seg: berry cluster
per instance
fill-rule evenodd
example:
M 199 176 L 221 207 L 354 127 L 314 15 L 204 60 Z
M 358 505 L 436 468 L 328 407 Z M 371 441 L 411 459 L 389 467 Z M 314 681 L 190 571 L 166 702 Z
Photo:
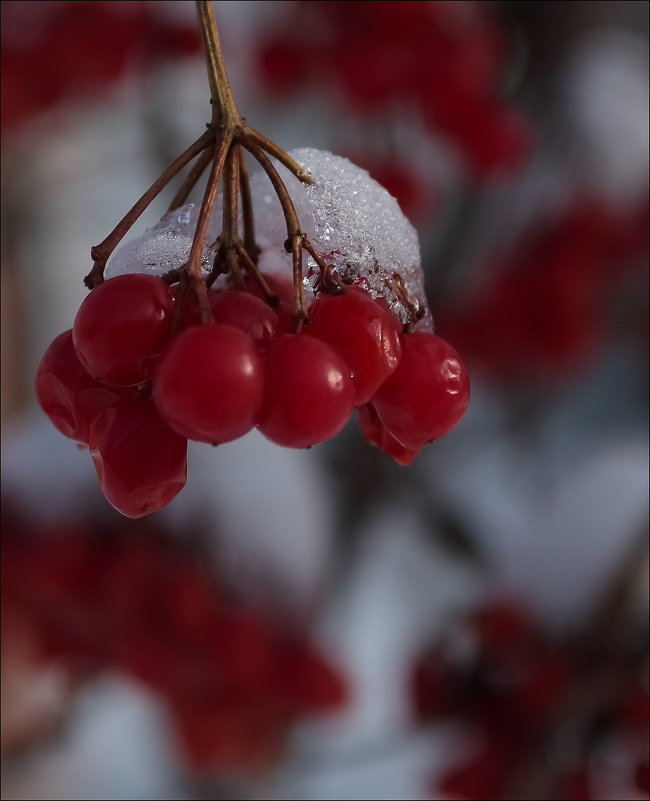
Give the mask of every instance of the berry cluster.
M 57 337 L 44 355 L 36 375 L 36 393 L 41 407 L 62 433 L 89 448 L 103 492 L 111 504 L 128 517 L 138 517 L 164 507 L 184 487 L 187 439 L 218 445 L 239 438 L 256 426 L 269 440 L 286 447 L 303 448 L 325 441 L 339 432 L 357 406 L 362 431 L 369 440 L 402 464 L 407 464 L 424 445 L 444 435 L 460 420 L 468 401 L 468 378 L 457 354 L 443 339 L 424 332 L 402 333 L 398 321 L 383 304 L 355 285 L 335 294 L 320 293 L 309 307 L 309 320 L 299 333 L 290 333 L 293 317 L 286 299 L 290 290 L 276 277 L 272 282 L 278 290 L 274 307 L 251 291 L 212 288 L 206 296 L 213 321 L 203 326 L 196 298 L 179 286 L 175 291 L 159 278 L 142 274 L 119 275 L 96 286 L 80 306 L 72 329 Z
M 55 524 L 36 528 L 3 507 L 2 574 L 4 645 L 10 646 L 13 632 L 28 626 L 37 644 L 39 662 L 63 669 L 72 683 L 105 670 L 120 672 L 145 685 L 163 701 L 170 715 L 187 766 L 194 771 L 244 770 L 264 768 L 281 754 L 289 727 L 301 718 L 339 707 L 346 697 L 342 678 L 303 637 L 259 609 L 234 600 L 206 566 L 208 560 L 188 546 L 188 538 L 172 538 L 149 520 L 126 526 L 118 518 L 98 526 Z
M 279 96 L 297 90 L 310 80 L 332 85 L 349 111 L 371 115 L 392 112 L 397 104 L 415 106 L 428 128 L 441 133 L 455 144 L 475 177 L 480 179 L 520 163 L 529 143 L 530 129 L 523 117 L 500 97 L 499 87 L 509 46 L 489 3 L 466 3 L 383 2 L 375 5 L 330 1 L 326 2 L 298 2 L 291 6 L 283 29 L 267 36 L 260 45 L 258 57 L 259 73 L 267 89 Z M 318 39 L 296 36 L 299 30 L 319 30 Z
M 588 643 L 584 639 L 560 641 L 549 638 L 523 608 L 509 601 L 499 601 L 478 610 L 460 630 L 466 648 L 453 648 L 453 641 L 427 650 L 415 665 L 412 687 L 416 716 L 420 722 L 460 719 L 472 728 L 474 748 L 436 781 L 436 793 L 460 799 L 491 799 L 534 797 L 583 800 L 610 797 L 630 798 L 648 794 L 648 687 L 643 675 L 643 654 L 634 635 L 625 649 L 601 641 Z M 601 794 L 600 783 L 618 787 L 615 796 Z M 594 770 L 597 764 L 610 767 L 608 778 Z M 467 642 L 473 642 L 474 653 L 464 659 L 458 654 L 468 651 Z M 608 761 L 608 749 L 616 752 L 615 761 Z
M 478 291 L 457 309 L 441 309 L 436 318 L 441 331 L 458 343 L 464 354 L 492 378 L 503 382 L 522 381 L 537 383 L 570 378 L 585 367 L 607 342 L 612 313 L 613 300 L 629 279 L 623 267 L 639 265 L 639 278 L 645 279 L 648 246 L 647 203 L 624 213 L 616 213 L 594 198 L 574 201 L 558 219 L 541 223 L 522 238 L 508 255 L 497 263 L 485 282 L 482 271 Z
M 117 4 L 108 1 L 60 0 L 55 3 L 12 2 L 3 5 L 3 30 L 2 69 L 5 77 L 2 114 L 2 130 L 14 129 L 45 110 L 71 97 L 96 96 L 97 91 L 115 82 L 136 65 L 141 68 L 154 64 L 157 59 L 193 55 L 200 51 L 200 39 L 195 27 L 184 22 L 181 15 L 161 14 L 154 4 L 140 0 Z M 25 35 L 25 28 L 34 18 L 37 13 L 38 26 L 31 25 L 29 37 Z

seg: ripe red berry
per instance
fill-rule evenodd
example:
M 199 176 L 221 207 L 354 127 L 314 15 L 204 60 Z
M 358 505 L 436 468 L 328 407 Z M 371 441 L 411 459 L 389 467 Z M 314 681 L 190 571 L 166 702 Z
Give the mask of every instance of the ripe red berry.
M 360 429 L 363 435 L 369 442 L 394 459 L 397 464 L 404 466 L 409 465 L 420 450 L 406 448 L 391 435 L 385 428 L 371 404 L 367 404 L 358 408 L 358 420 Z
M 64 435 L 82 444 L 87 444 L 89 427 L 95 417 L 106 407 L 116 402 L 123 396 L 125 392 L 104 386 L 90 377 L 83 368 L 76 354 L 72 339 L 72 330 L 68 330 L 56 337 L 43 356 L 36 373 L 35 386 L 37 399 L 41 407 L 55 427 Z
M 230 325 L 241 330 L 249 336 L 258 344 L 265 344 L 279 336 L 280 322 L 276 313 L 270 306 L 261 299 L 247 292 L 237 291 L 226 291 L 224 292 L 211 292 L 209 296 L 210 305 L 215 322 Z
M 279 336 L 281 324 L 275 309 L 258 296 L 247 291 L 211 289 L 208 294 L 209 305 L 215 322 L 232 326 L 239 329 L 249 336 L 260 346 Z M 180 325 L 181 329 L 194 325 L 201 325 L 201 320 L 198 303 L 193 295 L 182 298 L 176 293 L 177 302 L 182 304 Z
M 263 385 L 263 368 L 252 339 L 232 326 L 215 323 L 207 326 L 193 326 L 180 333 L 170 344 L 160 357 L 154 378 L 153 397 L 162 417 L 174 431 L 191 439 L 210 443 L 215 445 L 237 439 L 253 427 L 262 401 Z
M 469 380 L 464 366 L 455 350 L 442 338 L 426 333 L 412 333 L 402 336 L 402 356 L 398 367 L 379 389 L 373 398 L 373 405 L 381 421 L 389 432 L 407 448 L 416 450 L 446 434 L 461 418 L 467 406 L 469 398 Z
M 272 293 L 276 295 L 279 301 L 291 304 L 293 303 L 293 284 L 291 279 L 285 276 L 274 273 L 270 273 L 262 272 L 261 274 Z M 248 277 L 245 281 L 245 285 L 246 291 L 264 300 L 264 295 L 258 282 L 252 277 Z
M 90 425 L 89 447 L 102 490 L 109 503 L 127 517 L 136 518 L 153 512 L 167 505 L 183 487 L 186 481 L 186 439 L 173 432 L 160 417 L 153 403 L 147 399 L 120 400 L 104 410 Z
M 259 418 L 259 429 L 267 438 L 280 445 L 298 448 L 309 447 L 332 437 L 343 427 L 353 409 L 354 391 L 349 369 L 332 348 L 314 337 L 286 334 L 271 344 L 267 353 L 264 399 Z
M 130 386 L 143 382 L 150 376 L 154 359 L 166 342 L 173 303 L 173 296 L 168 286 L 160 279 L 154 276 L 139 274 L 129 274 L 115 277 L 95 287 L 79 307 L 73 326 L 73 341 L 79 360 L 90 375 L 103 383 L 115 386 Z
M 305 328 L 305 333 L 326 342 L 341 356 L 350 369 L 355 387 L 355 405 L 359 406 L 369 401 L 379 387 L 397 367 L 401 354 L 399 324 L 395 317 L 383 309 L 364 290 L 352 287 L 343 294 L 335 295 L 321 294 L 312 304 L 309 311 L 310 323 Z

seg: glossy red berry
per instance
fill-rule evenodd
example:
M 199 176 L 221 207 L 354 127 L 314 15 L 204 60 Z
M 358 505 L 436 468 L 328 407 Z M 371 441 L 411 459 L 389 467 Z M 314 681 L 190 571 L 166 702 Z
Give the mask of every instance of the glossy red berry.
M 36 397 L 41 407 L 52 423 L 62 434 L 84 445 L 88 443 L 88 430 L 93 419 L 106 407 L 116 402 L 124 395 L 124 391 L 107 387 L 97 382 L 86 373 L 77 356 L 72 342 L 72 330 L 68 330 L 56 337 L 43 356 L 36 373 L 35 384 Z
M 395 439 L 385 428 L 371 404 L 367 404 L 358 408 L 358 420 L 360 429 L 366 440 L 391 457 L 397 464 L 404 466 L 409 465 L 418 453 L 419 449 L 408 449 Z
M 285 447 L 305 448 L 324 441 L 335 435 L 343 427 L 351 412 L 354 400 L 354 391 L 349 369 L 334 350 L 316 338 L 302 335 L 286 334 L 271 344 L 267 353 L 264 399 L 259 418 L 259 429 L 270 440 Z
M 252 339 L 232 326 L 215 323 L 207 326 L 193 326 L 181 332 L 169 345 L 159 359 L 153 383 L 153 397 L 162 417 L 174 431 L 191 439 L 217 445 L 236 439 L 244 434 L 254 426 L 262 400 L 263 388 L 263 368 Z
M 210 305 L 215 322 L 230 325 L 241 330 L 249 336 L 258 344 L 265 344 L 279 336 L 280 322 L 276 313 L 270 306 L 261 299 L 247 292 L 235 291 L 220 292 L 210 293 Z
M 270 273 L 262 272 L 261 274 L 272 293 L 277 297 L 279 301 L 290 304 L 293 304 L 293 284 L 291 279 L 285 276 L 275 273 Z M 246 291 L 262 299 L 265 299 L 264 294 L 258 282 L 252 276 L 245 279 L 245 285 Z
M 104 410 L 90 425 L 89 447 L 102 490 L 109 503 L 127 517 L 137 518 L 155 511 L 167 505 L 183 487 L 186 481 L 186 439 L 173 432 L 161 418 L 152 402 L 148 400 L 137 399 L 120 401 Z
M 258 296 L 247 291 L 212 289 L 207 295 L 214 322 L 230 325 L 244 332 L 260 346 L 279 336 L 281 324 L 275 309 Z M 183 298 L 178 294 L 178 302 L 182 304 L 180 328 L 202 324 L 198 304 L 194 295 Z
M 466 409 L 469 399 L 469 382 L 466 370 L 456 351 L 444 340 L 432 334 L 416 332 L 402 336 L 402 356 L 398 367 L 374 395 L 372 403 L 381 421 L 389 432 L 408 449 L 417 449 L 441 437 L 457 424 Z
M 73 327 L 73 341 L 79 360 L 90 375 L 105 384 L 116 386 L 130 386 L 143 382 L 151 375 L 154 358 L 164 347 L 168 334 L 173 297 L 169 287 L 160 279 L 154 276 L 139 274 L 119 275 L 98 285 L 85 299 L 78 310 Z
M 335 295 L 321 294 L 311 305 L 309 311 L 310 322 L 305 328 L 305 333 L 326 342 L 340 355 L 351 371 L 355 389 L 355 405 L 359 406 L 369 401 L 379 387 L 397 367 L 401 355 L 400 326 L 396 318 L 382 308 L 364 290 L 353 287 L 341 294 Z

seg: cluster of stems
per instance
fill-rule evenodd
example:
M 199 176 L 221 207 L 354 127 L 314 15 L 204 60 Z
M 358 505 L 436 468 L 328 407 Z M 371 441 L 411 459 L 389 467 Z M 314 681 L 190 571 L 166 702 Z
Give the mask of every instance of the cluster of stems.
M 207 168 L 210 169 L 188 260 L 182 267 L 171 271 L 163 277 L 168 283 L 179 283 L 181 295 L 190 290 L 196 295 L 203 323 L 213 321 L 206 292 L 219 275 L 228 273 L 234 285 L 244 286 L 244 273 L 257 281 L 269 302 L 278 302 L 257 266 L 259 250 L 256 244 L 251 194 L 244 150 L 249 152 L 259 163 L 267 175 L 280 202 L 286 225 L 287 237 L 284 248 L 292 255 L 294 297 L 294 328 L 298 331 L 307 318 L 302 275 L 302 254 L 305 249 L 320 268 L 323 285 L 337 283 L 332 270 L 304 234 L 288 190 L 269 156 L 275 158 L 303 183 L 311 184 L 311 178 L 288 154 L 260 133 L 249 126 L 236 107 L 225 68 L 218 34 L 209 0 L 195 0 L 203 41 L 210 88 L 212 116 L 205 132 L 171 163 L 144 193 L 105 239 L 90 250 L 94 266 L 84 280 L 90 290 L 103 281 L 107 261 L 126 233 L 161 191 L 187 164 L 194 163 L 169 206 L 170 211 L 183 205 Z M 209 248 L 215 253 L 212 268 L 207 278 L 202 275 L 201 264 L 209 221 L 220 183 L 223 187 L 223 221 L 221 234 Z M 239 225 L 239 205 L 241 201 L 242 232 Z

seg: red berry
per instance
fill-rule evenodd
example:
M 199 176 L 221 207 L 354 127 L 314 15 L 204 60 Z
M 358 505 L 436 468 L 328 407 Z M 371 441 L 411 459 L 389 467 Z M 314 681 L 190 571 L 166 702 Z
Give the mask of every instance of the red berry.
M 280 327 L 280 322 L 276 313 L 270 306 L 261 299 L 247 292 L 235 291 L 209 293 L 210 305 L 215 322 L 230 325 L 241 330 L 253 339 L 258 344 L 267 343 L 278 336 Z
M 443 436 L 460 420 L 467 406 L 469 398 L 469 382 L 465 368 L 455 350 L 445 341 L 434 335 L 426 333 L 413 333 L 402 336 L 402 358 L 397 368 L 379 389 L 373 398 L 373 405 L 381 421 L 389 432 L 408 449 L 417 449 Z
M 331 438 L 343 427 L 351 412 L 354 399 L 354 391 L 349 369 L 333 349 L 313 337 L 287 334 L 272 343 L 267 353 L 266 380 L 263 405 L 259 417 L 259 429 L 268 438 L 277 444 L 288 447 L 305 448 Z
M 261 274 L 272 293 L 274 293 L 281 302 L 292 304 L 294 296 L 292 280 L 285 276 L 274 273 L 270 273 L 262 272 Z M 260 298 L 265 299 L 261 288 L 258 282 L 252 277 L 248 277 L 245 281 L 246 291 Z
M 173 296 L 168 286 L 160 279 L 154 276 L 139 274 L 129 274 L 115 277 L 97 286 L 85 299 L 78 310 L 73 327 L 73 341 L 79 360 L 90 375 L 103 383 L 116 386 L 135 385 L 144 381 L 150 376 L 153 364 L 152 360 L 160 351 L 166 342 L 173 303 Z
M 305 328 L 305 333 L 326 342 L 341 356 L 350 369 L 355 387 L 355 405 L 359 406 L 367 402 L 380 386 L 397 367 L 401 353 L 398 321 L 377 304 L 364 290 L 351 288 L 341 295 L 320 295 L 312 304 L 309 311 L 310 323 Z
M 93 420 L 104 408 L 113 404 L 125 394 L 98 383 L 87 374 L 76 355 L 72 339 L 72 330 L 68 330 L 55 338 L 41 359 L 36 375 L 35 384 L 36 396 L 41 407 L 55 427 L 66 436 L 82 444 L 87 444 L 89 427 Z
M 259 345 L 263 345 L 279 335 L 281 328 L 281 323 L 275 310 L 259 296 L 246 291 L 213 289 L 207 295 L 214 322 L 230 325 L 249 335 Z M 202 324 L 198 304 L 194 296 L 187 296 L 183 299 L 177 294 L 178 302 L 182 304 L 180 328 Z
M 154 379 L 154 399 L 162 417 L 175 432 L 194 440 L 218 444 L 237 439 L 253 427 L 262 401 L 263 385 L 263 368 L 252 339 L 232 326 L 215 323 L 207 326 L 193 326 L 183 331 L 172 341 L 159 360 Z
M 358 419 L 361 432 L 368 441 L 393 458 L 396 463 L 403 466 L 409 465 L 419 451 L 406 448 L 400 443 L 385 429 L 371 403 L 358 408 Z
M 186 481 L 186 440 L 171 430 L 160 417 L 153 403 L 147 400 L 137 399 L 120 401 L 104 410 L 90 426 L 89 445 L 91 454 L 104 495 L 115 508 L 127 517 L 136 518 L 153 512 L 167 505 L 183 487 Z

